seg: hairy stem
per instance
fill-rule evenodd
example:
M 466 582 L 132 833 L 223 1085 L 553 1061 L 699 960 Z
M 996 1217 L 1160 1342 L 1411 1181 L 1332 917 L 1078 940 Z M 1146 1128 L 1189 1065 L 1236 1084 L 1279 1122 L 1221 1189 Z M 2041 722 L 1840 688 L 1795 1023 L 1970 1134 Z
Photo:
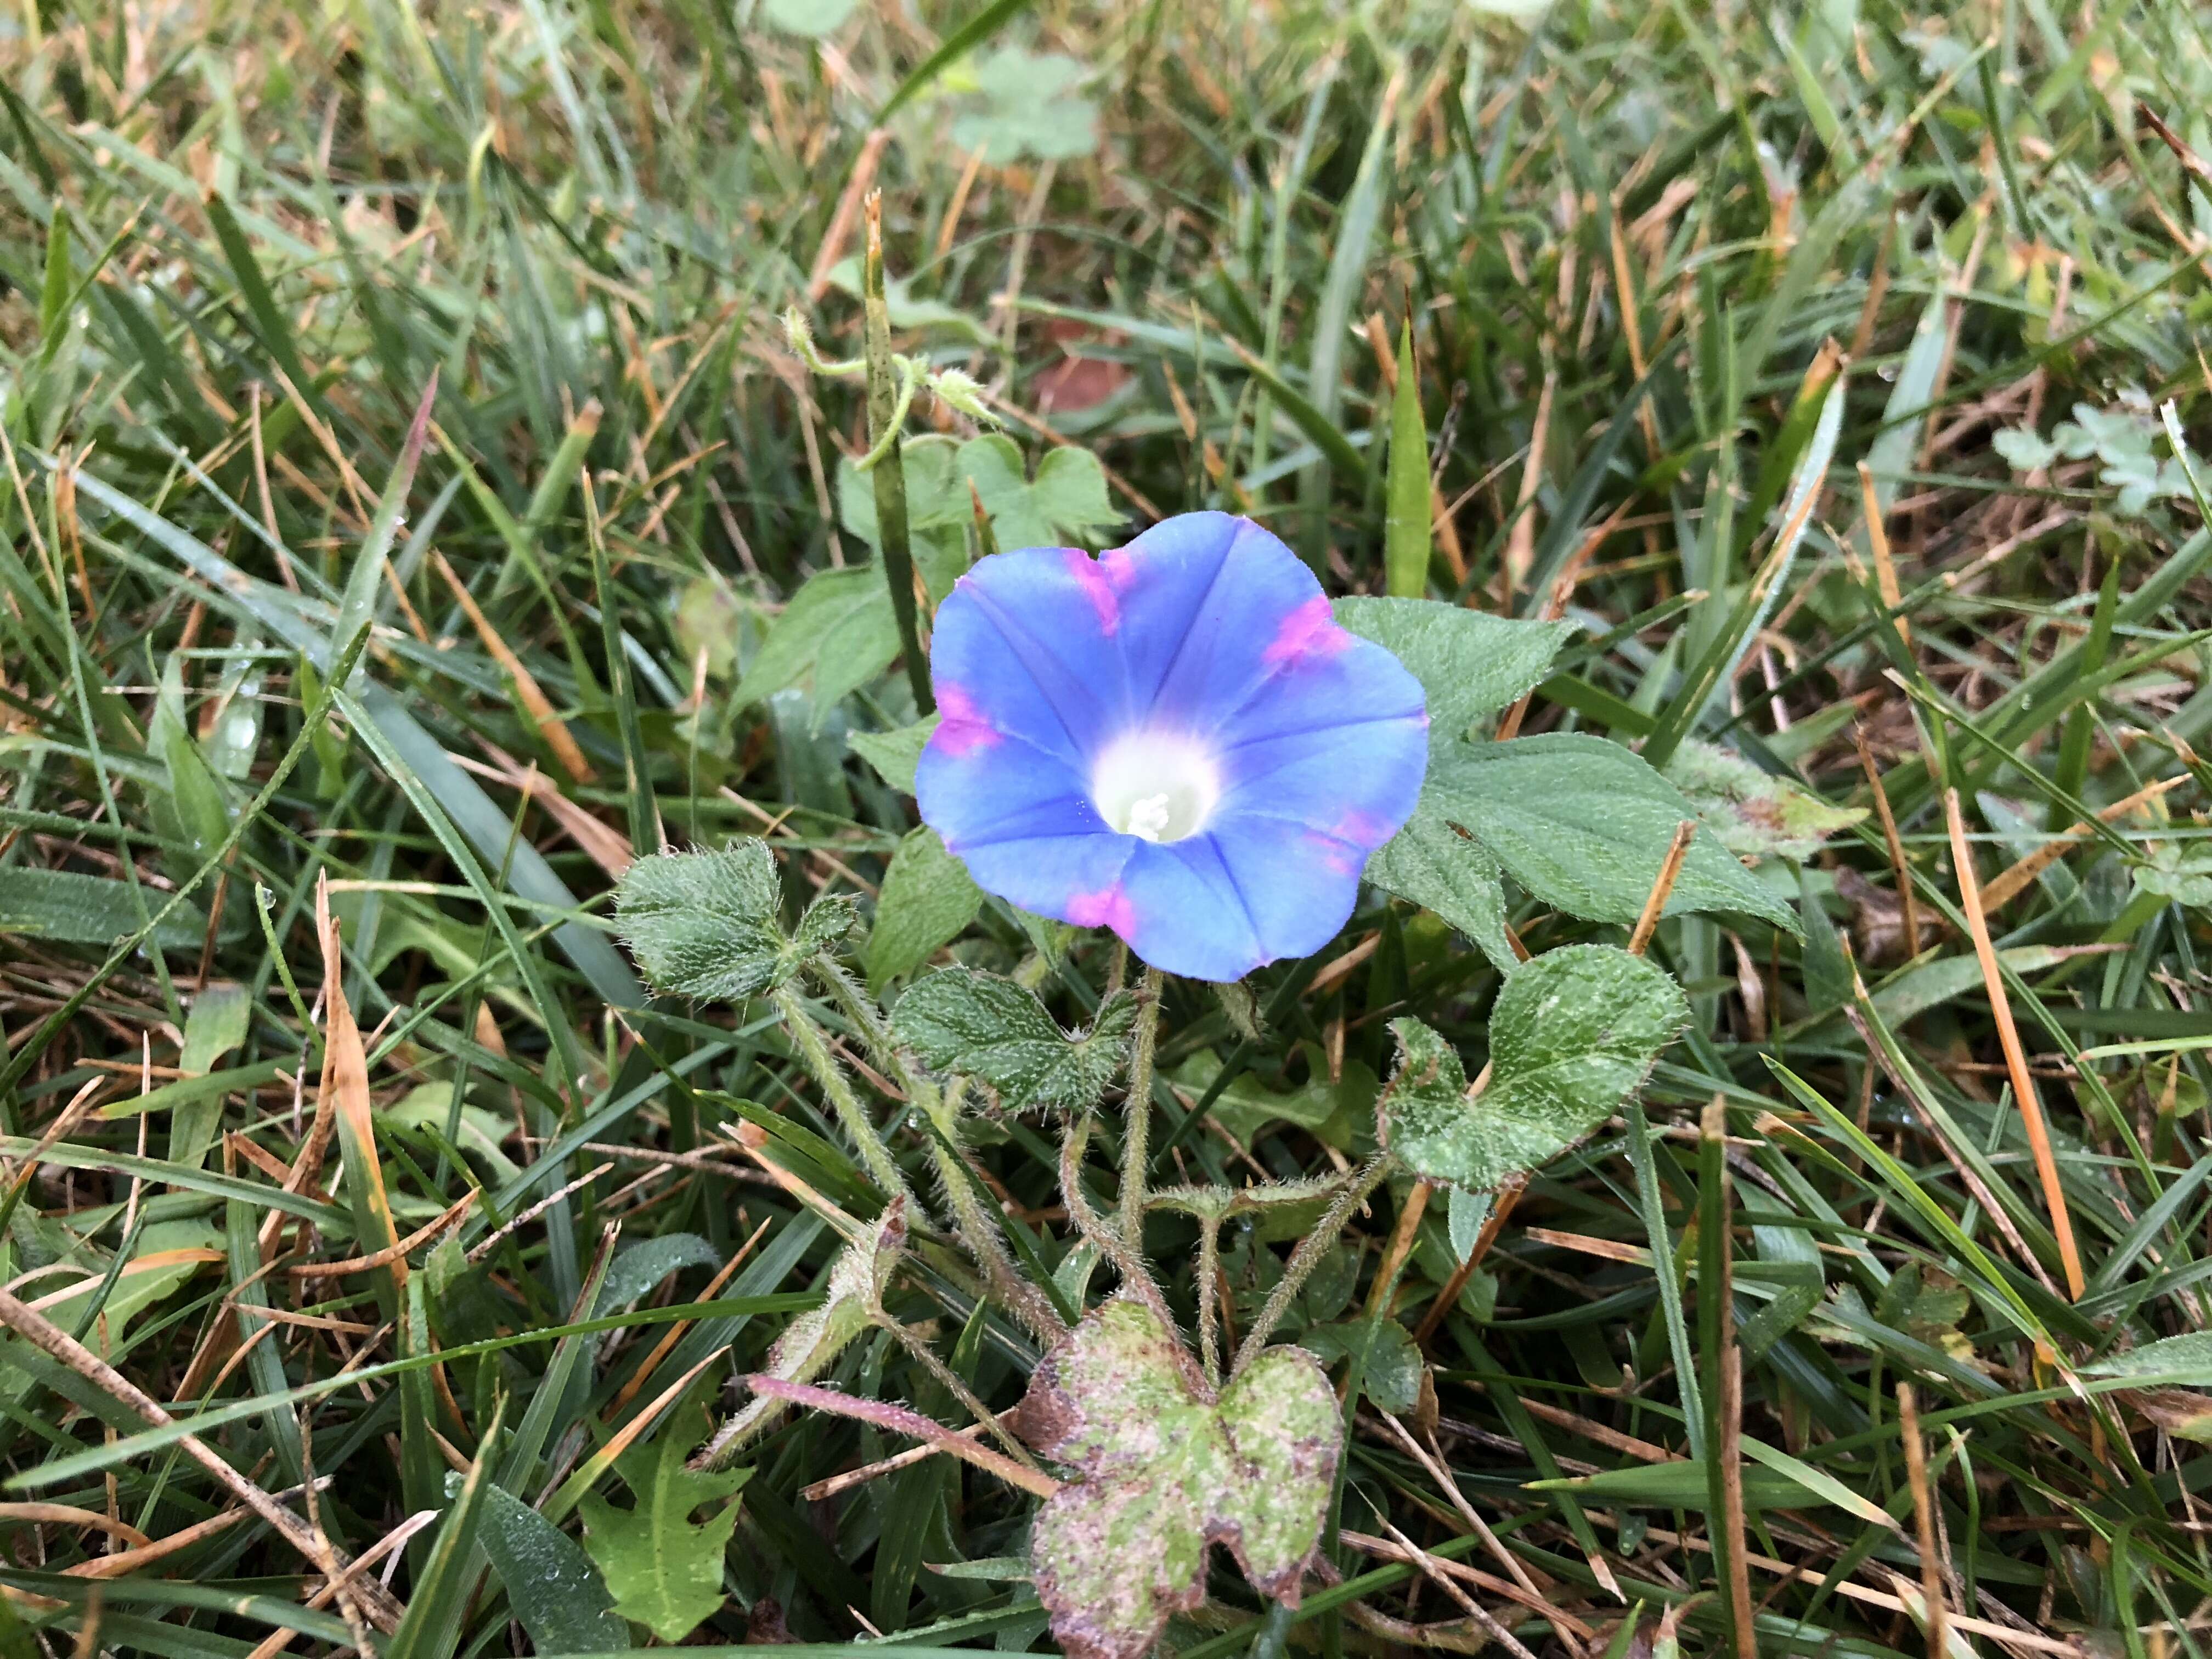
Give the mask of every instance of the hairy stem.
M 1120 1218 L 1122 1235 L 1133 1250 L 1141 1251 L 1154 1060 L 1164 975 L 1159 969 L 1147 967 L 1137 994 L 1139 1006 L 1132 1050 L 1126 1104 Z
M 929 1079 L 909 1064 L 896 1043 L 879 1007 L 839 963 L 825 953 L 809 959 L 807 969 L 864 1039 L 871 1060 L 895 1080 L 911 1103 L 929 1110 L 934 1091 Z
M 1267 1340 L 1326 1252 L 1334 1246 L 1350 1216 L 1382 1182 L 1390 1170 L 1392 1159 L 1387 1152 L 1376 1154 L 1349 1179 L 1317 1224 L 1301 1241 L 1279 1281 L 1263 1306 L 1252 1329 L 1239 1347 L 1231 1370 L 1232 1381 L 1263 1349 Z
M 969 1386 L 939 1358 L 920 1334 L 900 1322 L 886 1317 L 882 1327 L 889 1331 L 911 1357 L 951 1392 L 977 1424 L 1003 1444 L 1016 1462 L 1031 1470 L 1040 1468 L 1026 1447 L 1000 1421 L 999 1416 L 981 1401 Z
M 770 996 L 800 1055 L 856 1145 L 863 1163 L 888 1196 L 906 1199 L 910 1212 L 921 1210 L 901 1169 L 831 1053 L 826 1040 L 799 997 L 787 984 L 776 987 Z
M 1048 1298 L 1019 1271 L 1008 1249 L 996 1217 L 977 1190 L 977 1179 L 965 1165 L 957 1129 L 957 1100 L 963 1082 L 957 1079 L 946 1085 L 942 1104 L 931 1110 L 930 1152 L 962 1238 L 982 1273 L 988 1294 L 1016 1316 L 1039 1341 L 1049 1348 L 1066 1336 L 1068 1328 Z
M 1221 1382 L 1218 1301 L 1220 1291 L 1219 1242 L 1220 1216 L 1209 1214 L 1201 1219 L 1200 1248 L 1196 1278 L 1196 1293 L 1200 1354 L 1208 1383 L 1218 1389 Z
M 1176 1327 L 1159 1289 L 1139 1254 L 1117 1228 L 1091 1206 L 1081 1187 L 1081 1166 L 1090 1133 L 1091 1116 L 1087 1113 L 1072 1121 L 1063 1139 L 1060 1159 L 1060 1176 L 1063 1196 L 1070 1217 L 1083 1238 L 1092 1244 L 1121 1275 L 1127 1287 L 1158 1315 L 1163 1324 L 1171 1330 Z

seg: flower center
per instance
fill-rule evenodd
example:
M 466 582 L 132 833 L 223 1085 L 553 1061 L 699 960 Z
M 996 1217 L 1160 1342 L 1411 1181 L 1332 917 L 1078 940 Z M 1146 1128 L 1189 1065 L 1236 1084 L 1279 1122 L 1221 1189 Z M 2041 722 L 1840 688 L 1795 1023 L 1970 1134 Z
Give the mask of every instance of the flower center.
M 1182 734 L 1139 729 L 1117 738 L 1100 754 L 1094 766 L 1091 793 L 1093 804 L 1113 831 L 1154 842 L 1174 842 L 1203 830 L 1220 793 L 1218 769 L 1209 747 Z

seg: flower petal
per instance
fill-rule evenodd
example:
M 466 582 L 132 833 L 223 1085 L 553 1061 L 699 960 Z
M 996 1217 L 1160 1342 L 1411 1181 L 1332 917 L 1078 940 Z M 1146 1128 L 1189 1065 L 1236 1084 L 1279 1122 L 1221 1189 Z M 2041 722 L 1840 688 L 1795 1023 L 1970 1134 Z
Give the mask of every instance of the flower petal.
M 1125 725 L 1126 682 L 1121 651 L 1109 623 L 1118 625 L 1110 582 L 1088 555 L 1073 549 L 1030 549 L 984 558 L 962 577 L 937 613 L 931 650 L 933 675 L 942 702 L 949 684 L 1000 727 L 1080 763 Z

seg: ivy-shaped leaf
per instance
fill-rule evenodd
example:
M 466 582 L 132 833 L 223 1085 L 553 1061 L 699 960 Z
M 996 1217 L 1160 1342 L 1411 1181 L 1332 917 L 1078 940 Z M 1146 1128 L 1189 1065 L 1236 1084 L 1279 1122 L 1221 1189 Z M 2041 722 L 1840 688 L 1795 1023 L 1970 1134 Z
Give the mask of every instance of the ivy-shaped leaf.
M 1571 945 L 1545 953 L 1510 973 L 1491 1013 L 1491 1076 L 1482 1093 L 1470 1100 L 1463 1063 L 1449 1042 L 1420 1021 L 1407 1017 L 1393 1022 L 1401 1060 L 1379 1109 L 1384 1141 L 1416 1174 L 1474 1190 L 1486 1189 L 1541 1164 L 1584 1139 L 1640 1087 L 1656 1058 L 1688 1022 L 1687 1000 L 1670 976 L 1646 960 L 1609 945 Z
M 696 999 L 735 1000 L 757 994 L 787 979 L 814 947 L 786 936 L 778 922 L 781 889 L 766 843 L 748 837 L 719 851 L 657 854 L 635 861 L 617 884 L 616 910 L 617 929 L 657 992 Z
M 952 127 L 952 143 L 966 152 L 987 148 L 994 161 L 1009 163 L 1025 155 L 1041 161 L 1066 160 L 1091 155 L 1099 144 L 1096 106 L 1074 90 L 1090 72 L 1084 64 L 1061 54 L 1035 54 L 1018 46 L 1007 46 L 977 62 L 969 84 L 987 100 L 985 109 L 958 117 Z
M 915 437 L 901 444 L 914 554 L 933 602 L 940 602 L 968 565 L 969 540 L 977 499 L 981 501 L 999 550 L 1064 545 L 1096 546 L 1102 534 L 1120 526 L 1123 517 L 1110 505 L 1103 468 L 1091 452 L 1072 447 L 1053 447 L 1039 460 L 1033 477 L 1026 471 L 1020 447 L 1003 434 L 987 434 L 960 444 L 936 434 Z M 837 489 L 841 520 L 848 532 L 880 550 L 872 480 L 848 459 L 840 463 Z
M 1122 516 L 1110 506 L 1103 471 L 1096 456 L 1086 449 L 1062 446 L 1048 451 L 1038 462 L 1033 477 L 1026 475 L 1019 447 L 1002 434 L 987 434 L 962 445 L 957 469 L 963 483 L 972 483 L 991 520 L 994 537 L 1002 551 L 1038 546 L 1092 544 L 1097 532 L 1119 526 Z
M 738 1505 L 730 1500 L 751 1475 L 750 1468 L 711 1472 L 688 1467 L 685 1455 L 707 1432 L 704 1403 L 695 1400 L 683 1405 L 649 1441 L 625 1450 L 614 1465 L 637 1499 L 634 1509 L 622 1510 L 592 1493 L 579 1502 L 586 1526 L 585 1549 L 598 1566 L 621 1616 L 646 1626 L 666 1644 L 679 1643 L 723 1605 L 724 1553 L 738 1519 Z M 695 1513 L 710 1504 L 716 1507 L 704 1521 L 694 1521 Z
M 1316 1358 L 1301 1348 L 1268 1348 L 1212 1399 L 1175 1336 L 1145 1304 L 1117 1297 L 1091 1316 L 1037 1367 L 1020 1409 L 1021 1432 L 1041 1454 L 1073 1467 L 1076 1477 L 1044 1504 L 1031 1523 L 1031 1572 L 1055 1638 L 1072 1659 L 1144 1659 L 1172 1613 L 1201 1606 L 1210 1546 L 1224 1543 L 1255 1589 L 1294 1607 L 1318 1543 L 1342 1442 L 1338 1404 Z
M 934 1068 L 969 1076 L 994 1091 L 1003 1109 L 1018 1112 L 1041 1106 L 1076 1113 L 1095 1105 L 1120 1065 L 1136 1012 L 1135 1001 L 1126 991 L 1105 1000 L 1088 1032 L 1064 1033 L 1036 995 L 1014 981 L 963 968 L 944 969 L 919 981 L 898 1000 L 891 1018 L 896 1037 Z

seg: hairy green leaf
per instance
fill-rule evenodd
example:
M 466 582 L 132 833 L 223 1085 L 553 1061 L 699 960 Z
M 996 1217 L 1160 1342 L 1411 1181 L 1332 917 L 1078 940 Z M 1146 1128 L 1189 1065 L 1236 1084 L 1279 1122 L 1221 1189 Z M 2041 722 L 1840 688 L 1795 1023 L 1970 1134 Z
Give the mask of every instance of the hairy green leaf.
M 1608 945 L 1570 945 L 1538 957 L 1509 974 L 1491 1014 L 1491 1076 L 1482 1093 L 1470 1099 L 1463 1065 L 1451 1044 L 1420 1021 L 1407 1017 L 1392 1022 L 1401 1058 L 1380 1109 L 1384 1137 L 1392 1152 L 1420 1176 L 1473 1189 L 1492 1188 L 1509 1177 L 1535 1168 L 1586 1137 L 1639 1088 L 1659 1054 L 1689 1018 L 1687 1000 L 1670 976 L 1649 962 Z
M 1342 1442 L 1338 1405 L 1316 1359 L 1298 1347 L 1267 1348 L 1213 1400 L 1173 1333 L 1142 1302 L 1117 1297 L 1091 1315 L 1037 1367 L 1021 1408 L 1022 1433 L 1042 1454 L 1070 1466 L 1077 1476 L 1043 1504 L 1031 1523 L 1030 1562 L 1039 1598 L 1050 1612 L 1053 1634 L 1072 1659 L 1143 1659 L 1172 1614 L 1202 1605 L 1210 1545 L 1225 1543 L 1255 1589 L 1294 1607 L 1318 1541 Z
M 1419 599 L 1358 597 L 1336 600 L 1333 611 L 1342 627 L 1389 650 L 1421 684 L 1425 693 L 1432 742 L 1440 744 L 1464 735 L 1474 722 L 1503 709 L 1544 678 L 1561 645 L 1576 631 L 1576 623 L 1503 617 L 1456 605 Z
M 1120 1065 L 1136 1012 L 1135 1000 L 1126 992 L 1105 1000 L 1088 1032 L 1064 1033 L 1033 993 L 1011 981 L 963 968 L 940 970 L 917 982 L 899 1000 L 891 1015 L 895 1034 L 933 1067 L 972 1077 L 995 1092 L 1003 1109 L 1018 1112 L 1038 1106 L 1079 1113 L 1096 1104 Z
M 1465 935 L 1502 971 L 1519 962 L 1506 935 L 1506 905 L 1498 862 L 1485 847 L 1455 829 L 1425 793 L 1411 819 L 1369 860 L 1364 878 L 1382 890 L 1429 910 Z
M 1520 884 L 1547 903 L 1594 920 L 1630 924 L 1638 917 L 1680 823 L 1697 814 L 1680 792 L 1634 753 L 1618 744 L 1582 733 L 1559 733 L 1519 738 L 1504 744 L 1462 745 L 1432 762 L 1425 797 L 1437 813 L 1472 834 Z M 1755 915 L 1796 932 L 1795 914 L 1714 840 L 1702 834 L 1692 842 L 1668 905 L 1668 914 L 1717 909 Z
M 638 860 L 624 874 L 617 889 L 617 926 L 657 992 L 698 999 L 738 1000 L 757 994 L 789 978 L 809 951 L 778 926 L 781 891 L 772 857 L 764 842 L 746 838 L 719 851 L 659 854 Z

